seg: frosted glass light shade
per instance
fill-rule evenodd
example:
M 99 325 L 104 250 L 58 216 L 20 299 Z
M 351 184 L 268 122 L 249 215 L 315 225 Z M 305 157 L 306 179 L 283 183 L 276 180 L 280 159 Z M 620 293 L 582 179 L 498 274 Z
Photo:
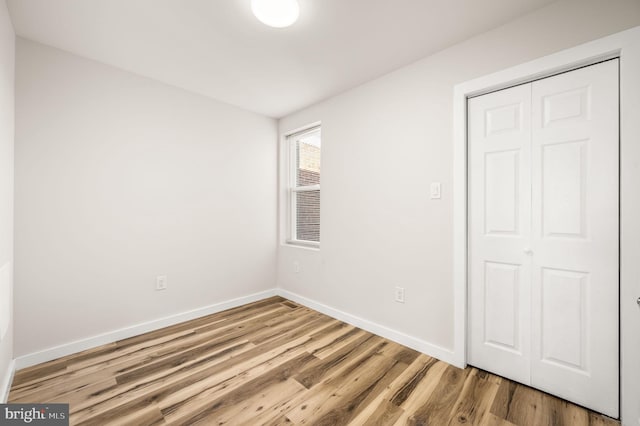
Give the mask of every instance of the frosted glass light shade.
M 251 5 L 252 10 L 257 19 L 269 26 L 277 28 L 282 28 L 290 26 L 297 21 L 299 14 L 299 6 L 297 0 L 252 0 Z

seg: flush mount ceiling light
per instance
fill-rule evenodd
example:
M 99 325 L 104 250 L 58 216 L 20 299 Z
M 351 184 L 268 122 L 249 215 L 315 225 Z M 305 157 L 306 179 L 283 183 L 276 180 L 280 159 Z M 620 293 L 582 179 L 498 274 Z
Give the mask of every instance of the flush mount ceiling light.
M 288 27 L 297 21 L 299 14 L 299 6 L 297 0 L 251 0 L 251 7 L 254 14 L 261 22 L 271 27 L 280 28 Z

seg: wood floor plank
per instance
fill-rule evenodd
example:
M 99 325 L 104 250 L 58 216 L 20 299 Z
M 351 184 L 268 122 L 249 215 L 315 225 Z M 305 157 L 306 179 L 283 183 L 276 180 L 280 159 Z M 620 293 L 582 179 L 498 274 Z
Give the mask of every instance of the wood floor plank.
M 327 362 L 325 360 L 315 361 L 309 364 L 308 368 L 314 365 L 322 365 L 320 376 L 313 375 L 309 378 L 307 369 L 294 377 L 298 380 L 305 386 L 310 385 L 313 391 L 293 399 L 283 407 L 280 414 L 288 418 L 291 414 L 292 410 L 306 411 L 308 413 L 313 411 L 308 407 L 319 406 L 326 400 L 337 390 L 340 385 L 345 383 L 344 379 L 350 371 L 356 370 L 360 366 L 368 360 L 381 349 L 389 345 L 389 342 L 376 336 L 373 336 L 350 353 L 354 356 L 338 357 Z
M 396 405 L 403 407 L 408 407 L 412 404 L 412 400 L 426 399 L 430 396 L 429 388 L 421 385 L 426 379 L 431 383 L 434 390 L 446 366 L 435 359 L 427 356 L 421 356 L 409 366 L 405 372 L 393 386 L 389 388 L 389 400 Z
M 512 423 L 502 418 L 501 418 L 490 412 L 485 416 L 482 426 L 517 426 Z
M 440 362 L 435 359 L 424 356 L 427 360 L 413 376 L 409 378 L 391 399 L 391 401 L 403 409 L 404 411 L 395 424 L 400 425 L 410 424 L 414 415 L 433 394 L 448 366 L 447 364 Z
M 47 378 L 61 375 L 66 372 L 67 364 L 71 361 L 80 360 L 93 357 L 103 353 L 107 353 L 112 351 L 118 346 L 114 343 L 109 344 L 87 350 L 79 353 L 67 356 L 54 360 L 19 370 L 15 373 L 12 384 L 12 389 L 17 389 L 31 383 L 37 383 Z
M 542 393 L 523 385 L 517 384 L 514 390 L 507 416 L 504 419 L 516 424 L 535 424 L 537 425 L 542 423 L 541 404 L 542 406 Z
M 619 422 L 606 416 L 592 412 L 588 412 L 589 420 L 589 426 L 610 426 L 619 425 Z
M 375 409 L 366 417 L 366 421 L 362 422 L 356 419 L 351 424 L 364 424 L 374 426 L 393 426 L 404 412 L 403 409 L 387 400 L 383 400 L 377 405 L 369 405 Z
M 345 375 L 341 379 L 342 384 L 336 387 L 329 383 L 324 383 L 318 386 L 328 388 L 326 392 L 322 393 L 318 392 L 318 397 L 312 397 L 294 407 L 285 414 L 294 424 L 347 424 L 354 412 L 380 381 L 382 381 L 398 362 L 393 356 L 406 348 L 392 342 L 384 342 L 380 346 L 371 351 L 370 355 L 366 357 Z M 396 378 L 392 377 L 389 382 Z
M 183 417 L 190 418 L 194 407 L 200 411 L 215 401 L 217 396 L 226 400 L 235 390 L 240 388 L 248 381 L 272 380 L 272 375 L 279 375 L 284 370 L 293 369 L 295 374 L 298 368 L 311 360 L 313 356 L 303 351 L 301 347 L 304 341 L 302 336 L 285 349 L 277 348 L 257 358 L 259 362 L 252 360 L 211 377 L 201 380 L 186 388 L 183 388 L 167 397 L 161 399 L 161 406 L 166 418 L 170 420 Z
M 196 393 L 209 387 L 211 382 L 222 380 L 238 368 L 238 365 L 250 365 L 254 363 L 260 363 L 273 357 L 277 351 L 290 351 L 291 347 L 301 345 L 305 340 L 289 340 L 298 334 L 304 335 L 305 330 L 315 330 L 327 323 L 329 319 L 318 318 L 297 330 L 289 332 L 277 340 L 264 345 L 260 348 L 254 347 L 235 356 L 223 357 L 217 364 L 211 360 L 201 361 L 202 365 L 195 369 L 190 365 L 181 368 L 181 374 L 175 374 L 171 377 L 163 376 L 152 381 L 142 384 L 134 382 L 131 386 L 115 390 L 105 401 L 92 405 L 93 413 L 78 413 L 79 418 L 88 414 L 95 415 L 96 409 L 102 412 L 112 410 L 121 405 L 125 405 L 129 407 L 144 404 L 144 400 L 150 396 L 156 400 L 166 398 L 172 401 L 176 399 L 174 393 L 176 389 L 180 389 L 180 395 L 185 395 L 189 392 Z
M 355 327 L 338 321 L 334 326 L 326 328 L 322 333 L 317 333 L 311 336 L 311 340 L 306 347 L 308 351 L 318 358 L 323 358 L 322 353 L 326 351 L 332 352 L 338 349 L 330 350 L 342 342 L 349 341 L 354 335 L 366 333 Z
M 462 390 L 449 416 L 450 418 L 449 425 L 482 424 L 485 416 L 489 413 L 492 402 L 499 388 L 500 380 L 496 377 L 482 371 L 472 368 L 464 383 Z
M 207 376 L 209 372 L 224 369 L 226 364 L 231 359 L 239 354 L 244 354 L 256 348 L 248 342 L 242 342 L 235 345 L 205 356 L 190 363 L 172 368 L 148 377 L 142 377 L 136 381 L 122 385 L 118 385 L 90 395 L 86 400 L 70 408 L 71 413 L 77 417 L 90 417 L 96 413 L 112 409 L 123 403 L 132 404 L 132 399 L 141 400 L 148 398 L 153 398 L 155 394 L 170 388 L 177 383 L 183 384 L 187 381 L 197 382 L 199 378 Z
M 236 425 L 245 423 L 252 424 L 261 424 L 256 422 L 259 417 L 269 410 L 274 411 L 296 395 L 307 390 L 296 381 L 291 379 L 277 381 L 260 389 L 255 388 L 233 404 L 228 404 L 224 407 L 221 406 L 211 411 L 199 421 L 193 424 L 204 424 L 202 425 L 216 424 L 220 426 L 225 425 Z M 265 422 L 269 414 L 263 416 L 263 422 Z M 242 395 L 242 389 L 236 395 Z
M 542 394 L 541 417 L 541 424 L 550 426 L 567 425 L 584 425 L 589 423 L 589 414 L 583 409 L 575 405 L 551 396 L 547 394 Z
M 185 330 L 192 330 L 197 329 L 202 326 L 211 326 L 217 323 L 237 320 L 242 318 L 254 316 L 265 309 L 272 309 L 281 302 L 285 300 L 280 297 L 273 297 L 213 314 L 167 327 L 137 336 L 136 336 L 116 342 L 117 346 L 121 348 L 133 345 L 170 334 Z
M 294 378 L 307 388 L 311 388 L 320 382 L 330 380 L 350 368 L 371 352 L 376 347 L 384 343 L 383 339 L 376 336 L 368 335 L 364 335 L 359 338 L 335 353 L 331 356 L 324 359 L 318 359 L 310 363 Z
M 181 333 L 176 337 L 168 336 L 158 340 L 151 341 L 149 347 L 124 354 L 113 352 L 111 360 L 102 360 L 95 364 L 79 368 L 74 364 L 70 365 L 64 374 L 43 380 L 39 385 L 36 383 L 16 389 L 14 397 L 16 401 L 29 399 L 33 393 L 38 392 L 41 398 L 51 394 L 55 394 L 67 389 L 80 388 L 89 384 L 98 376 L 102 376 L 108 374 L 119 377 L 133 370 L 146 368 L 159 362 L 165 357 L 174 357 L 184 351 L 192 353 L 198 352 L 200 344 L 213 336 L 197 336 L 193 333 Z
M 472 425 L 505 426 L 535 425 L 550 426 L 618 426 L 619 422 L 544 393 L 475 368 L 460 369 L 280 297 L 272 297 L 99 347 L 21 370 L 16 373 L 9 397 L 10 402 L 70 403 L 70 425 L 215 425 L 219 426 L 298 425 Z
M 177 384 L 180 390 L 169 395 L 156 395 L 156 399 L 161 400 L 161 406 L 165 415 L 171 415 L 178 410 L 182 410 L 187 400 L 192 406 L 198 403 L 204 403 L 209 396 L 219 392 L 228 392 L 241 384 L 241 380 L 248 380 L 268 370 L 272 366 L 289 358 L 294 357 L 303 352 L 303 345 L 309 338 L 303 334 L 307 331 L 315 331 L 325 326 L 329 322 L 325 320 L 321 321 L 312 321 L 294 332 L 289 337 L 296 335 L 300 336 L 295 340 L 291 340 L 285 335 L 281 341 L 270 342 L 271 349 L 265 345 L 254 350 L 262 349 L 259 354 L 255 353 L 247 353 L 230 360 L 226 364 L 215 370 L 208 371 L 207 376 L 194 381 L 191 377 Z
M 167 424 L 159 408 L 156 404 L 149 404 L 141 409 L 134 411 L 122 413 L 115 411 L 104 417 L 91 419 L 77 424 L 84 426 L 130 426 L 147 425 L 151 426 Z
M 178 424 L 195 424 L 197 423 L 208 424 L 219 421 L 219 412 L 223 413 L 227 410 L 232 409 L 238 405 L 244 404 L 252 398 L 260 394 L 264 389 L 281 383 L 288 382 L 290 377 L 294 374 L 307 362 L 311 360 L 313 356 L 304 352 L 299 355 L 281 364 L 269 369 L 266 373 L 262 374 L 230 391 L 226 392 L 228 388 L 224 389 L 226 393 L 217 392 L 221 395 L 217 398 L 207 395 L 197 395 L 201 402 L 200 409 L 196 412 L 189 407 L 182 413 L 175 411 L 168 414 L 164 411 L 165 417 L 168 421 Z M 293 394 L 302 389 L 298 386 Z
M 10 402 L 15 403 L 29 403 L 35 398 L 38 400 L 45 400 L 50 402 L 62 395 L 66 395 L 84 393 L 92 393 L 100 391 L 116 384 L 116 379 L 108 372 L 101 374 L 94 374 L 77 378 L 73 378 L 65 376 L 54 384 L 48 384 L 41 389 L 35 388 L 26 393 L 18 392 L 11 396 Z M 100 383 L 100 387 L 95 385 Z
M 120 405 L 134 406 L 143 403 L 145 398 L 151 396 L 156 398 L 169 392 L 177 386 L 182 387 L 187 387 L 210 378 L 214 375 L 227 370 L 235 364 L 249 360 L 257 361 L 264 352 L 292 342 L 292 339 L 310 330 L 316 330 L 329 324 L 334 320 L 316 315 L 313 320 L 283 334 L 279 337 L 268 342 L 264 342 L 260 348 L 256 348 L 253 344 L 249 347 L 241 343 L 237 345 L 209 355 L 205 357 L 168 370 L 149 377 L 140 377 L 138 381 L 111 389 L 107 393 L 99 395 L 92 395 L 93 399 L 79 408 L 85 412 L 76 414 L 79 418 L 99 412 L 111 410 Z M 86 409 L 91 407 L 91 411 L 87 413 Z
M 163 347 L 171 345 L 173 352 L 175 349 L 174 342 L 194 335 L 194 329 L 190 329 L 184 325 L 170 327 L 159 332 L 145 333 L 146 340 L 136 337 L 105 346 L 98 350 L 91 350 L 80 353 L 76 358 L 66 357 L 48 364 L 43 367 L 38 366 L 21 371 L 14 383 L 14 388 L 17 398 L 23 399 L 28 396 L 30 390 L 35 387 L 42 389 L 46 384 L 45 379 L 49 379 L 51 386 L 58 386 L 61 377 L 66 381 L 84 374 L 90 374 L 99 370 L 103 373 L 105 368 L 116 364 L 123 358 L 130 363 L 135 362 L 136 358 L 144 356 L 152 351 L 161 351 Z M 240 328 L 244 327 L 243 319 L 250 319 L 254 322 L 264 319 L 265 311 L 274 312 L 271 317 L 281 316 L 282 307 L 278 305 L 273 306 L 260 304 L 254 311 L 254 317 L 248 318 L 250 312 L 234 311 L 229 316 L 233 321 L 225 327 L 218 326 L 218 332 L 233 327 Z M 28 374 L 40 379 L 36 382 L 30 380 Z M 190 322 L 196 328 L 201 320 Z M 186 340 L 187 347 L 192 346 L 192 341 Z M 223 318 L 214 323 L 227 320 Z M 172 330 L 171 334 L 168 330 Z
M 103 380 L 99 380 L 96 376 L 96 381 L 93 383 L 83 388 L 71 390 L 71 391 L 50 397 L 39 399 L 41 401 L 45 401 L 53 403 L 65 403 L 70 404 L 70 407 L 76 407 L 89 398 L 92 394 L 104 392 L 108 389 L 115 387 L 118 384 L 113 376 Z
M 505 419 L 509 417 L 509 413 L 512 407 L 512 402 L 514 394 L 518 384 L 506 379 L 501 379 L 500 382 L 498 391 L 490 409 L 490 413 L 494 414 L 498 418 Z
M 390 384 L 402 371 L 406 369 L 407 365 L 398 361 L 393 358 L 391 358 L 372 375 L 367 378 L 360 379 L 357 386 L 345 387 L 340 388 L 337 395 L 329 399 L 325 405 L 325 413 L 311 423 L 315 425 L 325 425 L 348 424 L 373 401 L 380 392 Z M 400 413 L 399 406 L 393 417 L 397 417 Z M 355 385 L 354 381 L 351 385 Z

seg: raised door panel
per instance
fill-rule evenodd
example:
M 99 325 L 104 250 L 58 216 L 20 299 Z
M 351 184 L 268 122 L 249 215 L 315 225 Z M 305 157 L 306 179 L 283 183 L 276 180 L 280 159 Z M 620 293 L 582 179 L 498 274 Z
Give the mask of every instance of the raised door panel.
M 485 114 L 485 136 L 490 137 L 502 134 L 518 132 L 522 132 L 522 114 L 524 107 L 523 103 L 519 101 L 515 103 L 508 104 L 486 109 Z
M 489 152 L 485 154 L 485 165 L 484 188 L 485 198 L 484 227 L 486 235 L 517 235 L 519 226 L 519 195 L 521 189 L 519 183 L 520 169 L 519 165 L 520 161 L 519 157 L 520 149 L 507 151 Z
M 511 351 L 521 356 L 520 328 L 521 328 L 519 312 L 520 308 L 519 297 L 521 292 L 520 285 L 520 265 L 486 262 L 485 266 L 484 285 L 485 290 L 484 299 L 484 344 L 495 346 L 499 349 Z
M 588 325 L 590 321 L 589 300 L 589 274 L 584 272 L 543 268 L 542 272 L 541 301 L 541 360 L 546 363 L 582 374 L 589 374 L 588 351 L 590 332 Z
M 590 108 L 591 104 L 590 93 L 590 85 L 568 90 L 562 90 L 556 93 L 552 93 L 542 97 L 542 109 L 543 127 L 560 126 L 575 124 L 576 121 L 587 121 L 590 117 Z
M 586 181 L 588 162 L 588 151 L 589 139 L 544 145 L 541 148 L 541 172 L 542 186 L 541 190 L 542 230 L 544 237 L 567 238 L 586 238 L 586 210 L 587 192 Z

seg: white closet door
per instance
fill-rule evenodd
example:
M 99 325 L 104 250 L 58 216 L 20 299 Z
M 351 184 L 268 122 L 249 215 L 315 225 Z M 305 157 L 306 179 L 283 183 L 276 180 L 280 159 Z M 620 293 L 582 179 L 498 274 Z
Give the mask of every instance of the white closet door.
M 531 85 L 522 85 L 469 100 L 469 218 L 470 222 L 469 247 L 469 363 L 522 383 L 528 383 L 530 379 L 530 302 L 531 256 L 524 252 L 530 243 L 531 203 L 530 139 L 531 99 Z
M 533 386 L 614 417 L 618 417 L 618 347 L 618 306 L 619 302 L 618 283 L 619 209 L 618 60 L 612 60 L 532 83 L 532 251 L 532 333 L 531 382 Z
M 619 382 L 619 313 L 619 207 L 618 60 L 613 60 L 471 99 L 468 103 L 469 123 L 469 363 L 478 367 L 545 391 L 614 417 L 618 416 Z

